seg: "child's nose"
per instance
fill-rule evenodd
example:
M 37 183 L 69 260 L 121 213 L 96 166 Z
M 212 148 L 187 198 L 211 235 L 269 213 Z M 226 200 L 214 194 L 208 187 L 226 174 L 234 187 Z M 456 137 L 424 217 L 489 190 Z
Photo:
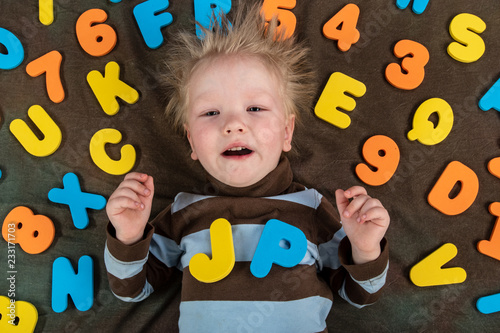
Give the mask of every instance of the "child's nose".
M 238 117 L 234 116 L 233 116 L 229 118 L 228 118 L 227 122 L 226 122 L 224 130 L 225 134 L 238 133 L 242 133 L 246 132 L 246 126 L 243 120 Z

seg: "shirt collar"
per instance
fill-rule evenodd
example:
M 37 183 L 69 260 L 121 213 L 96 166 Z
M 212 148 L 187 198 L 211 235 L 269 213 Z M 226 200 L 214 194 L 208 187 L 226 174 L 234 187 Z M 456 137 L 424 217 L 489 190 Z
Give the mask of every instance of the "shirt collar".
M 273 170 L 262 179 L 256 183 L 245 187 L 234 187 L 221 182 L 216 179 L 207 173 L 207 179 L 210 185 L 206 194 L 220 196 L 256 197 L 263 197 L 279 195 L 285 192 L 291 186 L 293 179 L 293 175 L 288 158 L 282 155 L 276 168 Z

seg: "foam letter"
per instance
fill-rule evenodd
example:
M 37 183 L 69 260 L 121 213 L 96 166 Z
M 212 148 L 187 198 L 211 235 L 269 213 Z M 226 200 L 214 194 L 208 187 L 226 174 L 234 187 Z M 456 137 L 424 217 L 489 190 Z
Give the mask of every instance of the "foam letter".
M 484 314 L 490 314 L 498 312 L 500 312 L 500 293 L 491 295 L 488 296 L 480 297 L 476 303 L 476 307 L 478 311 Z
M 104 208 L 106 204 L 106 199 L 100 195 L 90 193 L 82 192 L 81 189 L 78 177 L 73 173 L 67 173 L 63 178 L 63 189 L 55 188 L 51 189 L 48 194 L 49 200 L 53 202 L 68 205 L 69 207 L 73 222 L 76 228 L 81 229 L 85 229 L 89 223 L 89 218 L 87 213 L 87 209 L 91 209 L 100 210 Z
M 478 17 L 472 14 L 462 13 L 454 17 L 450 24 L 449 31 L 453 39 L 457 41 L 450 44 L 447 49 L 448 54 L 454 59 L 464 63 L 469 63 L 477 61 L 485 53 L 485 44 L 482 38 L 477 35 L 483 32 L 486 28 L 486 23 Z
M 498 79 L 494 84 L 486 93 L 480 100 L 478 104 L 481 110 L 486 111 L 490 110 L 492 108 L 498 111 L 500 111 L 500 79 Z
M 417 14 L 422 14 L 425 10 L 430 0 L 413 0 L 413 2 L 412 11 Z M 397 0 L 396 2 L 396 6 L 400 9 L 406 9 L 409 4 L 411 0 Z
M 23 301 L 14 301 L 5 296 L 0 296 L 0 332 L 19 333 L 28 333 L 34 332 L 38 319 L 38 313 L 36 307 L 31 304 L 31 303 Z M 11 319 L 11 307 L 15 308 L 15 317 Z M 14 321 L 16 316 L 18 319 L 16 326 L 8 322 Z
M 500 202 L 494 202 L 489 205 L 489 211 L 492 215 L 497 217 L 492 233 L 489 240 L 482 240 L 478 243 L 477 247 L 479 252 L 483 254 L 491 257 L 495 259 L 500 260 Z
M 479 183 L 478 178 L 475 172 L 463 164 L 457 161 L 451 161 L 448 165 L 428 195 L 428 200 L 429 204 L 439 211 L 447 215 L 457 215 L 462 213 L 468 209 L 474 202 L 479 190 Z M 450 192 L 458 182 L 460 185 L 460 191 L 454 198 L 450 198 Z
M 218 18 L 219 14 L 227 14 L 231 9 L 231 0 L 194 0 L 194 6 L 195 20 L 203 27 L 210 30 L 214 18 Z M 196 25 L 196 33 L 199 39 L 203 39 L 204 35 L 201 29 Z
M 85 255 L 80 258 L 78 262 L 78 275 L 74 271 L 71 263 L 66 257 L 58 257 L 53 263 L 52 288 L 52 308 L 55 312 L 60 313 L 66 310 L 68 305 L 68 294 L 72 299 L 74 304 L 79 311 L 88 311 L 93 305 L 93 296 L 94 292 L 93 279 L 93 261 L 91 257 Z
M 26 122 L 20 119 L 14 119 L 9 126 L 11 132 L 17 139 L 25 149 L 29 153 L 35 156 L 42 157 L 48 156 L 54 153 L 60 146 L 62 139 L 62 135 L 61 131 L 57 125 L 42 107 L 38 105 L 34 105 L 28 109 L 28 116 L 43 134 L 44 138 L 40 140 L 27 125 Z
M 356 102 L 353 98 L 346 95 L 346 92 L 356 97 L 360 97 L 364 95 L 366 91 L 366 87 L 363 83 L 352 78 L 340 72 L 335 72 L 330 77 L 315 107 L 315 114 L 321 119 L 329 123 L 342 129 L 346 128 L 350 125 L 351 121 L 350 117 L 339 110 L 339 108 L 348 111 L 352 111 L 356 106 Z
M 36 77 L 46 72 L 46 88 L 50 99 L 55 103 L 59 103 L 63 101 L 65 97 L 65 93 L 63 87 L 60 74 L 61 70 L 62 56 L 58 51 L 52 51 L 30 62 L 26 67 L 26 71 L 31 77 Z
M 145 42 L 149 48 L 154 49 L 158 48 L 164 41 L 163 35 L 161 29 L 169 25 L 173 22 L 173 16 L 168 12 L 158 13 L 168 8 L 169 4 L 169 0 L 149 0 L 135 6 L 133 10 L 134 16 Z
M 323 33 L 327 38 L 338 41 L 338 48 L 342 51 L 348 51 L 352 45 L 356 43 L 360 38 L 360 34 L 356 27 L 360 12 L 359 7 L 355 4 L 350 3 L 345 6 L 328 21 L 323 27 Z
M 8 70 L 13 69 L 19 66 L 22 62 L 24 58 L 24 49 L 20 41 L 14 34 L 9 31 L 5 29 L 0 27 L 0 44 L 4 45 L 7 49 L 7 53 L 0 52 L 0 69 Z
M 445 268 L 440 268 L 456 256 L 458 252 L 456 246 L 451 243 L 446 243 L 410 269 L 410 278 L 413 283 L 419 287 L 423 287 L 439 285 L 445 285 L 461 283 L 465 281 L 467 275 L 465 270 L 459 267 Z
M 367 163 L 376 169 L 376 171 L 372 171 L 368 165 L 361 163 L 357 165 L 355 171 L 359 178 L 368 185 L 376 186 L 383 185 L 392 178 L 398 166 L 400 159 L 400 152 L 396 143 L 389 137 L 381 135 L 377 135 L 368 139 L 365 143 L 362 150 L 363 156 Z
M 122 157 L 118 160 L 114 160 L 109 157 L 105 150 L 105 146 L 107 143 L 116 144 L 120 143 L 122 139 L 121 133 L 117 130 L 107 128 L 109 129 L 103 129 L 95 133 L 90 142 L 90 155 L 95 164 L 102 170 L 107 173 L 114 175 L 121 175 L 130 171 L 134 166 L 136 158 L 136 152 L 134 147 L 129 144 L 123 146 L 120 151 Z
M 440 143 L 448 136 L 452 129 L 454 120 L 453 110 L 447 102 L 439 98 L 431 98 L 421 104 L 415 113 L 413 120 L 413 128 L 407 135 L 408 139 L 411 141 L 417 140 L 424 145 L 434 145 Z M 434 125 L 429 119 L 430 115 L 434 113 L 437 113 L 439 117 L 439 122 L 435 128 Z
M 90 55 L 97 57 L 103 56 L 107 54 L 115 47 L 117 40 L 117 36 L 115 30 L 110 26 L 106 24 L 95 24 L 98 23 L 102 23 L 106 21 L 108 17 L 105 11 L 101 9 L 90 9 L 83 13 L 78 19 L 76 25 L 76 35 L 81 47 Z
M 99 71 L 91 71 L 87 76 L 88 83 L 95 95 L 105 113 L 111 116 L 116 114 L 119 110 L 120 106 L 116 98 L 120 98 L 129 104 L 133 104 L 137 102 L 139 98 L 139 93 L 133 88 L 119 79 L 120 71 L 119 65 L 115 62 L 111 61 L 105 66 L 105 73 L 104 77 Z
M 53 4 L 53 0 L 39 0 L 39 19 L 41 23 L 47 26 L 53 23 L 54 19 Z
M 189 266 L 190 273 L 198 280 L 205 283 L 211 283 L 219 281 L 225 278 L 233 269 L 235 262 L 235 257 L 231 225 L 226 219 L 221 218 L 214 221 L 211 225 L 210 232 L 212 255 L 212 260 L 206 254 L 200 253 L 193 256 L 190 261 Z
M 264 0 L 261 11 L 264 15 L 266 21 L 271 21 L 273 17 L 277 17 L 278 23 L 276 34 L 280 37 L 281 33 L 283 38 L 286 39 L 292 36 L 295 30 L 297 20 L 295 14 L 290 10 L 296 7 L 296 0 Z
M 409 40 L 401 40 L 394 46 L 394 55 L 399 58 L 403 58 L 401 64 L 393 63 L 390 64 L 386 67 L 385 76 L 388 82 L 395 87 L 404 90 L 411 90 L 416 88 L 423 82 L 425 74 L 424 66 L 429 62 L 429 53 L 426 47 L 419 43 Z
M 2 229 L 2 235 L 5 240 L 14 243 L 18 243 L 25 252 L 31 254 L 37 254 L 43 252 L 52 244 L 55 234 L 55 230 L 53 222 L 47 217 L 43 215 L 35 215 L 29 208 L 22 206 L 18 206 L 10 211 L 8 215 L 5 217 Z M 11 228 L 13 224 L 15 228 Z
M 258 278 L 262 278 L 268 275 L 272 267 L 273 263 L 283 267 L 293 267 L 299 264 L 304 257 L 307 251 L 307 240 L 305 234 L 298 228 L 283 222 L 275 219 L 270 219 L 266 224 L 258 244 L 250 266 L 251 273 Z

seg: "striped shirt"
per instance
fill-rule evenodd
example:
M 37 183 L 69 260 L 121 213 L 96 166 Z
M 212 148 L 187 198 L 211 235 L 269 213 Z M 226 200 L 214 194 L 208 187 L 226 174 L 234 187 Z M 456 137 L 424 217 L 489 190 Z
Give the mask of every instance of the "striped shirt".
M 125 301 L 142 301 L 155 290 L 166 284 L 174 271 L 179 270 L 183 272 L 179 324 L 179 331 L 184 332 L 319 332 L 326 330 L 326 319 L 331 307 L 334 292 L 358 308 L 377 301 L 385 282 L 388 268 L 388 249 L 385 239 L 381 242 L 382 254 L 376 261 L 360 265 L 352 264 L 350 244 L 337 217 L 335 208 L 318 192 L 293 182 L 293 176 L 288 160 L 282 157 L 277 168 L 257 183 L 246 188 L 233 188 L 210 178 L 211 195 L 184 193 L 178 194 L 171 206 L 161 212 L 146 228 L 143 240 L 127 247 L 115 238 L 113 227 L 109 224 L 104 257 L 111 289 L 118 298 Z M 266 277 L 258 278 L 251 274 L 250 264 L 267 221 L 277 219 L 300 229 L 307 238 L 307 252 L 297 266 L 287 268 L 274 264 Z M 203 283 L 194 278 L 189 269 L 190 260 L 196 253 L 204 253 L 211 257 L 210 224 L 219 217 L 230 221 L 234 246 L 235 262 L 233 269 L 224 279 L 213 283 Z

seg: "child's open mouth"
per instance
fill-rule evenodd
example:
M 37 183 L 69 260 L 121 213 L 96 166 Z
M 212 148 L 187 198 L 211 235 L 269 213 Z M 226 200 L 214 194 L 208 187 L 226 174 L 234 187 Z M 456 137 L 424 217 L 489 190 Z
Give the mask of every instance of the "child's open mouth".
M 252 153 L 253 151 L 247 148 L 243 147 L 234 147 L 229 149 L 224 152 L 223 153 L 224 156 L 239 156 L 248 155 Z

